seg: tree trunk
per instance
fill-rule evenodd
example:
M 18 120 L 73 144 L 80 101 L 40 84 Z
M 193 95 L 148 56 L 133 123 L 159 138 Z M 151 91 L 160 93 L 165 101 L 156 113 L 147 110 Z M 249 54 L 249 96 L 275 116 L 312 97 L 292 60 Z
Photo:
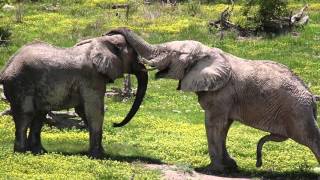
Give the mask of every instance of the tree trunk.
M 129 74 L 124 77 L 123 86 L 124 84 L 123 95 L 126 97 L 132 97 L 133 93 L 132 91 L 131 78 L 130 74 Z
M 16 22 L 18 23 L 22 23 L 22 19 L 23 9 L 23 1 L 21 0 L 17 0 L 16 16 Z

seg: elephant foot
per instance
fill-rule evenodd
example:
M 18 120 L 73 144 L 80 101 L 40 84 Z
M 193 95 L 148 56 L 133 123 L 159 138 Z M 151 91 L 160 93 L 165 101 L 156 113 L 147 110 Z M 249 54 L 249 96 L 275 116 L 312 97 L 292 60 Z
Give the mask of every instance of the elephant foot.
M 14 146 L 14 152 L 23 153 L 25 153 L 27 151 L 27 147 L 23 145 L 15 143 Z
M 34 146 L 29 149 L 32 153 L 32 154 L 36 155 L 40 154 L 44 154 L 48 152 L 47 151 L 45 148 L 44 149 L 42 145 L 38 146 Z
M 231 158 L 229 158 L 225 159 L 225 160 L 221 162 L 221 161 L 219 162 L 215 161 L 208 166 L 208 169 L 214 172 L 234 172 L 238 171 L 238 167 L 236 163 L 236 161 Z
M 29 140 L 28 139 L 27 147 L 27 151 L 31 151 L 34 155 L 47 153 L 47 150 L 42 146 L 41 142 L 33 142 Z
M 88 156 L 94 159 L 102 159 L 104 156 L 104 150 L 101 146 L 100 148 L 91 150 L 89 151 L 89 155 Z

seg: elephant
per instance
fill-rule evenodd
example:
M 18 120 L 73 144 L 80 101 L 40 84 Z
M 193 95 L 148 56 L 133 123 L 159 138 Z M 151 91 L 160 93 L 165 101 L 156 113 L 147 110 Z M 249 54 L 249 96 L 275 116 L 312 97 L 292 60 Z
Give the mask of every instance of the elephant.
M 317 115 L 316 102 L 316 98 L 310 91 L 303 81 L 297 76 L 286 66 L 269 60 L 249 60 L 238 57 L 223 51 L 221 49 L 208 47 L 199 42 L 191 40 L 164 42 L 166 43 L 151 45 L 128 28 L 120 28 L 111 30 L 110 34 L 120 34 L 124 36 L 128 42 L 144 60 L 144 63 L 158 69 L 155 78 L 167 78 L 179 80 L 178 90 L 189 92 L 194 92 L 198 97 L 198 101 L 205 113 L 205 126 L 208 144 L 209 154 L 211 162 L 208 167 L 209 170 L 218 171 L 223 171 L 236 170 L 238 167 L 236 162 L 229 154 L 226 147 L 226 139 L 229 128 L 234 121 L 238 121 L 251 127 L 271 133 L 271 135 L 260 140 L 257 149 L 261 153 L 262 145 L 267 141 L 283 141 L 290 138 L 298 143 L 306 146 L 311 149 L 319 163 L 320 161 L 320 132 L 316 121 Z
M 136 96 L 132 106 L 130 110 L 122 122 L 114 126 L 122 126 L 130 121 L 134 116 L 138 110 L 147 90 L 148 78 L 148 74 L 144 65 L 138 60 L 138 56 L 134 49 L 128 44 L 122 35 L 105 35 L 78 42 L 75 46 L 67 48 L 59 48 L 44 42 L 38 41 L 30 43 L 24 46 L 11 57 L 3 69 L 0 75 L 0 83 L 3 84 L 4 94 L 10 104 L 11 112 L 15 126 L 15 131 L 14 152 L 23 152 L 30 151 L 34 154 L 39 154 L 47 152 L 43 147 L 41 141 L 41 131 L 46 114 L 51 111 L 74 108 L 81 118 L 88 124 L 89 136 L 89 151 L 88 155 L 93 158 L 99 158 L 103 157 L 104 150 L 102 146 L 102 127 L 104 119 L 104 97 L 106 90 L 106 84 L 112 82 L 117 78 L 122 77 L 124 73 L 133 74 L 136 76 L 138 85 Z M 29 133 L 27 137 L 27 129 L 29 129 Z

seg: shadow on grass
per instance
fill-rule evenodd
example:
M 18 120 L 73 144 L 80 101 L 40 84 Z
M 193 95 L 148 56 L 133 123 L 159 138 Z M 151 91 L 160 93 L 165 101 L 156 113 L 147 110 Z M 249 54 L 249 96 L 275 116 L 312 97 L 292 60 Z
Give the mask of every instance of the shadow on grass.
M 319 174 L 313 172 L 309 172 L 304 170 L 298 170 L 281 172 L 261 170 L 251 171 L 243 169 L 239 169 L 235 171 L 231 171 L 220 173 L 222 172 L 213 172 L 209 170 L 209 166 L 207 166 L 203 167 L 195 168 L 195 171 L 202 174 L 211 175 L 222 177 L 235 178 L 252 178 L 273 179 L 297 179 L 302 180 L 307 179 L 314 180 L 312 179 L 318 180 L 320 179 Z
M 280 179 L 278 180 L 287 179 L 312 180 L 320 180 L 319 174 L 313 172 L 309 172 L 305 170 L 297 170 L 281 172 L 262 170 L 255 170 L 249 171 L 251 170 L 240 169 L 236 171 L 231 171 L 220 173 L 222 172 L 216 172 L 210 171 L 208 166 L 204 167 L 200 167 L 194 169 L 197 173 L 206 175 L 222 177 L 231 178 L 250 178 L 273 179 Z M 137 162 L 141 162 L 146 164 L 157 165 L 169 165 L 159 160 L 161 159 L 156 159 L 151 157 L 140 155 L 136 155 L 128 156 L 116 154 L 107 154 L 107 152 L 101 160 L 111 160 L 130 163 Z M 88 156 L 88 152 L 80 151 L 78 152 L 59 152 L 59 154 L 67 156 L 72 156 L 77 155 Z
M 291 171 L 279 172 L 269 170 L 265 170 L 253 169 L 252 170 L 239 168 L 239 171 L 231 171 L 222 173 L 216 172 L 211 171 L 209 165 L 204 167 L 199 167 L 197 168 L 191 167 L 191 169 L 194 169 L 197 173 L 202 174 L 222 177 L 237 178 L 251 178 L 274 179 L 320 179 L 318 174 L 314 172 L 308 171 L 308 169 L 295 170 Z M 146 164 L 155 165 L 162 165 L 171 167 L 175 165 L 170 165 L 163 162 L 159 159 L 154 158 L 149 156 L 144 151 L 133 145 L 129 145 L 124 143 L 125 144 L 108 144 L 106 153 L 104 155 L 101 159 L 104 160 L 110 160 L 130 163 L 139 162 Z M 54 151 L 50 152 L 57 152 L 62 155 L 67 156 L 88 156 L 88 151 L 80 151 L 77 149 L 78 145 L 73 148 L 69 146 L 62 148 L 48 148 Z M 192 172 L 193 170 L 189 171 Z
M 145 156 L 136 155 L 128 156 L 115 154 L 111 154 L 105 153 L 101 160 L 112 160 L 116 161 L 132 163 L 133 162 L 141 162 L 149 164 L 164 164 L 161 160 Z M 59 154 L 66 156 L 72 156 L 77 155 L 88 156 L 88 152 L 84 151 L 80 151 L 78 152 L 59 152 Z

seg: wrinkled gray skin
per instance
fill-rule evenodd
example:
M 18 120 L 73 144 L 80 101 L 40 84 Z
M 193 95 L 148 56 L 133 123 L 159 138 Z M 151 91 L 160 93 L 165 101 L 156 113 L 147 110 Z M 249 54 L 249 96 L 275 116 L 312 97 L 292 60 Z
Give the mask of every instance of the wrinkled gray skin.
M 65 109 L 74 107 L 79 115 L 87 122 L 89 129 L 89 137 L 90 141 L 89 156 L 96 158 L 102 157 L 104 151 L 101 144 L 102 138 L 102 127 L 104 116 L 104 94 L 106 89 L 106 83 L 110 82 L 126 73 L 135 74 L 138 81 L 138 89 L 136 98 L 132 107 L 124 121 L 116 125 L 121 126 L 129 122 L 139 108 L 145 93 L 147 85 L 147 72 L 144 66 L 138 62 L 137 55 L 135 51 L 129 46 L 122 35 L 115 35 L 111 36 L 104 36 L 82 41 L 75 46 L 70 48 L 59 48 L 43 42 L 35 42 L 24 46 L 12 57 L 2 71 L 1 76 L 1 84 L 3 84 L 5 96 L 10 103 L 12 114 L 16 129 L 14 147 L 14 152 L 25 152 L 30 150 L 34 154 L 46 152 L 42 145 L 40 136 L 43 120 L 49 111 Z M 27 128 L 31 129 L 27 138 Z
M 316 109 L 315 98 L 302 81 L 285 66 L 275 62 L 262 60 L 256 61 L 243 59 L 224 52 L 217 48 L 210 48 L 198 42 L 189 40 L 185 41 L 174 41 L 156 45 L 149 44 L 141 38 L 128 29 L 121 28 L 111 31 L 114 33 L 119 33 L 125 36 L 127 41 L 140 55 L 146 59 L 145 63 L 155 67 L 159 70 L 156 75 L 157 78 L 168 78 L 180 80 L 178 90 L 195 92 L 198 96 L 198 100 L 201 106 L 205 111 L 205 124 L 208 143 L 209 153 L 211 160 L 210 169 L 220 171 L 237 168 L 237 164 L 229 155 L 226 148 L 226 139 L 229 128 L 233 121 L 237 120 L 246 125 L 272 133 L 271 137 L 262 138 L 257 148 L 261 150 L 263 143 L 270 140 L 281 141 L 290 138 L 301 144 L 310 148 L 315 155 L 318 161 L 320 160 L 320 134 L 318 126 L 316 122 Z

